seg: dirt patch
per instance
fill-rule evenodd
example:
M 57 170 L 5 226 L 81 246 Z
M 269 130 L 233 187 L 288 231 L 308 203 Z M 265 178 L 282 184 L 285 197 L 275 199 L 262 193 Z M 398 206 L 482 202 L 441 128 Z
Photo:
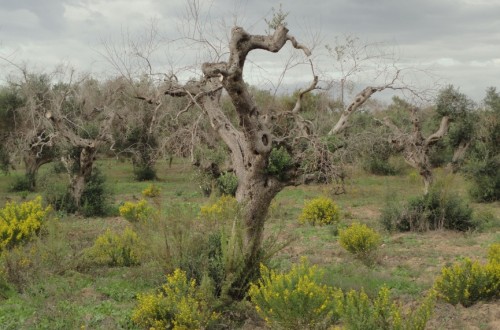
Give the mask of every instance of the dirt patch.
M 476 330 L 483 329 L 492 330 L 496 330 L 500 329 L 500 301 L 494 301 L 492 302 L 484 302 L 478 303 L 470 307 L 466 308 L 460 305 L 455 306 L 445 303 L 438 303 L 435 309 L 433 317 L 429 322 L 426 329 L 446 329 L 455 330 L 459 329 Z

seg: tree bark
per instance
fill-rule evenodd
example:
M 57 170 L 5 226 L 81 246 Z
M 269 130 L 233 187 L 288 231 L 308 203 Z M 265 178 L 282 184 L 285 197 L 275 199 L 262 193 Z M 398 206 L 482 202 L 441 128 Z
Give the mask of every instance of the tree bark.
M 30 150 L 27 154 L 23 157 L 25 165 L 25 175 L 28 180 L 29 184 L 29 191 L 35 191 L 36 187 L 36 180 L 38 171 L 41 166 L 50 162 L 54 159 L 52 155 L 47 155 L 37 156 L 37 154 Z
M 411 118 L 413 126 L 411 133 L 405 133 L 387 118 L 384 118 L 383 123 L 393 131 L 393 135 L 389 140 L 397 149 L 401 151 L 406 162 L 411 166 L 418 171 L 422 178 L 424 185 L 424 195 L 427 195 L 433 182 L 433 175 L 428 155 L 431 147 L 433 145 L 443 138 L 448 131 L 450 119 L 446 116 L 442 117 L 438 130 L 426 138 L 422 134 L 420 122 L 417 116 L 417 109 L 413 108 L 411 111 Z

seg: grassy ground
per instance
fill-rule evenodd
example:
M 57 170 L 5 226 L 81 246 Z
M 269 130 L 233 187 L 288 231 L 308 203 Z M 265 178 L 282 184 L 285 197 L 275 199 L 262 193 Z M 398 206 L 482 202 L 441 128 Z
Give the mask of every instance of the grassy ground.
M 287 188 L 279 194 L 273 204 L 266 231 L 269 240 L 290 243 L 272 259 L 272 266 L 285 269 L 305 255 L 312 263 L 319 264 L 327 270 L 327 281 L 344 289 L 363 287 L 368 293 L 375 293 L 385 282 L 398 300 L 405 302 L 415 300 L 431 287 L 434 279 L 442 267 L 464 257 L 485 260 L 488 244 L 500 241 L 500 203 L 482 204 L 471 204 L 476 212 L 487 211 L 495 215 L 497 220 L 487 224 L 482 231 L 466 233 L 443 231 L 423 233 L 404 233 L 390 234 L 383 231 L 378 219 L 382 207 L 388 201 L 401 200 L 421 192 L 421 183 L 412 175 L 387 177 L 369 175 L 353 168 L 346 194 L 334 196 L 328 186 L 318 185 Z M 24 269 L 19 269 L 18 285 L 19 291 L 12 287 L 0 296 L 0 329 L 110 329 L 133 328 L 129 318 L 137 293 L 157 288 L 164 280 L 165 267 L 153 258 L 136 267 L 91 267 L 80 262 L 83 250 L 91 245 L 97 236 L 108 228 L 119 229 L 127 226 L 127 221 L 119 217 L 99 218 L 85 218 L 59 214 L 59 221 L 52 223 L 45 237 L 32 243 L 29 248 L 44 251 Z M 333 228 L 300 225 L 297 220 L 304 201 L 322 195 L 332 197 L 342 209 L 344 223 L 360 221 L 380 231 L 384 239 L 374 266 L 368 267 L 351 257 L 338 243 Z M 196 217 L 196 209 L 208 200 L 201 193 L 190 164 L 176 159 L 171 167 L 164 163 L 159 164 L 160 181 L 154 183 L 162 189 L 162 206 L 164 213 L 184 211 L 183 217 Z M 442 303 L 438 304 L 435 315 L 430 325 L 431 329 L 485 329 L 495 325 L 494 321 L 500 319 L 500 303 L 479 304 L 468 309 L 455 307 Z M 98 164 L 107 177 L 115 205 L 130 200 L 137 200 L 149 182 L 133 182 L 131 164 L 107 159 Z M 9 176 L 0 175 L 0 207 L 7 201 L 33 198 L 36 194 L 9 193 L 8 188 L 16 177 L 14 173 Z M 450 177 L 438 169 L 437 176 L 443 186 L 466 197 L 467 183 L 459 176 Z M 42 180 L 53 180 L 50 174 L 50 166 L 44 166 L 41 175 Z

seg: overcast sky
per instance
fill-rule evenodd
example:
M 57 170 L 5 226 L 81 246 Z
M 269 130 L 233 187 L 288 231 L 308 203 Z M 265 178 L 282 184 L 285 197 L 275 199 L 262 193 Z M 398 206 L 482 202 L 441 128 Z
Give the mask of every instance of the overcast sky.
M 486 87 L 493 86 L 500 88 L 500 0 L 289 0 L 283 1 L 283 9 L 289 13 L 287 20 L 290 33 L 306 43 L 312 41 L 312 35 L 320 34 L 323 42 L 333 44 L 335 37 L 347 34 L 355 35 L 362 40 L 384 42 L 394 47 L 402 61 L 415 67 L 429 70 L 442 79 L 441 83 L 452 83 L 476 101 L 482 100 Z M 0 55 L 20 63 L 24 62 L 40 70 L 51 68 L 62 62 L 69 62 L 79 70 L 88 71 L 98 74 L 111 73 L 112 68 L 99 53 L 103 51 L 102 41 L 106 40 L 118 43 L 124 30 L 134 36 L 141 34 L 153 18 L 156 22 L 165 44 L 178 37 L 186 15 L 186 1 L 180 0 L 0 0 Z M 228 31 L 235 22 L 252 33 L 263 34 L 265 27 L 264 18 L 270 16 L 272 7 L 278 8 L 280 2 L 253 0 L 200 0 L 201 6 L 212 28 Z M 158 63 L 173 66 L 187 65 L 186 61 L 203 60 L 203 55 L 169 44 L 157 55 Z M 257 77 L 253 81 L 257 82 L 280 65 L 269 55 L 254 58 L 261 72 L 252 71 Z M 10 68 L 0 63 L 0 77 L 4 80 Z M 221 22 L 221 18 L 225 18 L 226 28 Z M 324 52 L 324 48 L 319 47 L 317 52 Z M 293 79 L 300 80 L 299 74 Z

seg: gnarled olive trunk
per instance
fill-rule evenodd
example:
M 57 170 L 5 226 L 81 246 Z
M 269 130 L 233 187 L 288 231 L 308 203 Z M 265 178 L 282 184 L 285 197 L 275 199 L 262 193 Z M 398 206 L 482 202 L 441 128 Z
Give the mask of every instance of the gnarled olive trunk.
M 89 146 L 82 148 L 78 155 L 78 159 L 70 159 L 69 156 L 62 159 L 70 177 L 69 193 L 73 203 L 78 211 L 80 210 L 82 203 L 82 198 L 87 182 L 89 181 L 92 174 L 94 159 L 97 151 L 95 147 Z
M 29 153 L 25 154 L 23 158 L 25 166 L 25 177 L 27 178 L 29 185 L 29 190 L 33 192 L 36 188 L 36 179 L 39 168 L 43 165 L 52 161 L 54 156 L 44 155 L 39 156 L 35 153 L 30 151 Z
M 258 173 L 251 171 L 247 176 L 243 176 L 244 180 L 240 181 L 236 194 L 236 198 L 242 207 L 242 218 L 245 228 L 244 255 L 244 265 L 235 279 L 232 284 L 229 293 L 233 299 L 243 299 L 251 282 L 258 276 L 259 265 L 263 260 L 265 253 L 262 249 L 263 236 L 265 222 L 270 205 L 273 199 L 283 186 L 273 179 L 269 177 L 264 173 Z

